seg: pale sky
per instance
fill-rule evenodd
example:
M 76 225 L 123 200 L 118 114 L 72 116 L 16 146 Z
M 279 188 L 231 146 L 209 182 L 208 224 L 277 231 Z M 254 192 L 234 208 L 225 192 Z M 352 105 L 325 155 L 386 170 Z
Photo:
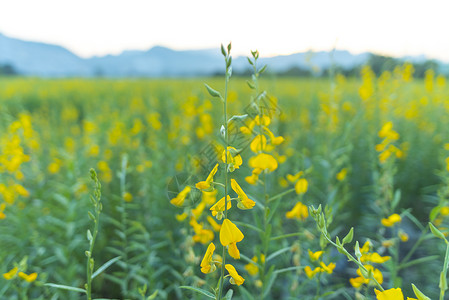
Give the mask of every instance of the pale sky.
M 176 49 L 218 48 L 220 44 L 232 41 L 234 55 L 250 55 L 250 50 L 258 49 L 262 56 L 269 56 L 314 50 L 344 49 L 356 53 L 367 51 L 396 56 L 425 54 L 428 58 L 436 58 L 449 62 L 449 1 L 442 0 L 412 1 L 379 0 L 373 1 L 354 0 L 302 1 L 272 0 L 268 1 L 224 0 L 219 1 L 211 0 L 128 0 L 124 1 L 106 0 L 0 0 L 0 32 L 11 37 L 62 45 L 83 58 L 95 55 L 118 54 L 125 50 L 146 50 L 158 44 Z

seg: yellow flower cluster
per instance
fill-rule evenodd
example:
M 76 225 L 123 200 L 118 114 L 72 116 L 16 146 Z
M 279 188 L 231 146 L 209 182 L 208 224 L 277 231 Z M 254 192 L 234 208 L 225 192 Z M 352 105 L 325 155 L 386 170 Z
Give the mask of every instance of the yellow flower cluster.
M 378 133 L 379 137 L 383 139 L 381 143 L 376 145 L 375 149 L 379 154 L 379 160 L 381 164 L 385 163 L 393 154 L 398 158 L 402 158 L 404 155 L 403 151 L 394 145 L 394 142 L 400 138 L 399 134 L 393 129 L 393 122 L 386 122 Z
M 374 277 L 379 284 L 383 284 L 383 276 L 380 270 L 369 264 L 370 263 L 382 264 L 387 261 L 392 257 L 388 256 L 381 256 L 376 252 L 371 252 L 371 243 L 367 240 L 360 250 L 361 254 L 360 260 L 364 265 L 367 270 L 372 273 Z M 359 268 L 357 272 L 358 277 L 352 278 L 349 280 L 351 285 L 356 288 L 360 288 L 364 284 L 370 284 L 371 279 L 367 278 L 367 274 L 363 274 L 362 270 Z
M 30 156 L 26 154 L 26 150 L 39 150 L 39 144 L 36 132 L 32 129 L 31 116 L 27 114 L 20 114 L 18 119 L 10 124 L 5 132 L 0 137 L 0 178 L 2 182 L 0 185 L 0 196 L 4 203 L 0 203 L 0 219 L 6 218 L 5 211 L 6 205 L 13 205 L 18 196 L 24 197 L 28 197 L 29 193 L 22 184 L 25 177 L 21 169 L 23 164 L 31 160 Z
M 268 126 L 271 124 L 271 120 L 269 116 L 263 114 L 257 115 L 245 126 L 240 127 L 241 132 L 247 135 L 254 135 L 253 133 L 257 131 L 250 144 L 250 148 L 254 155 L 250 158 L 248 163 L 251 168 L 253 168 L 252 175 L 246 177 L 245 179 L 249 184 L 255 185 L 259 179 L 259 175 L 263 172 L 272 172 L 278 168 L 278 159 L 274 158 L 277 154 L 274 151 L 276 147 L 284 142 L 284 138 L 281 136 L 276 137 L 271 131 Z
M 30 283 L 36 280 L 38 275 L 36 272 L 29 274 L 23 273 L 25 272 L 19 271 L 19 267 L 15 267 L 9 271 L 8 272 L 3 274 L 3 277 L 7 280 L 11 280 L 17 277 L 18 277 Z

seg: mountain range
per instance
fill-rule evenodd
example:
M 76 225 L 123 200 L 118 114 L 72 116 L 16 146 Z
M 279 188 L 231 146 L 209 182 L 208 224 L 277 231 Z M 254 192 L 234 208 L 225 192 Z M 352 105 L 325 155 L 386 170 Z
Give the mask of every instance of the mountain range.
M 185 50 L 179 51 L 160 46 L 156 46 L 146 51 L 137 50 L 125 51 L 118 55 L 109 55 L 98 57 L 82 58 L 61 46 L 37 42 L 26 41 L 6 36 L 0 33 L 0 65 L 9 65 L 20 74 L 29 76 L 52 77 L 91 77 L 95 76 L 118 77 L 173 77 L 206 76 L 223 72 L 224 66 L 224 61 L 219 49 L 191 50 Z M 349 69 L 367 62 L 371 53 L 353 54 L 344 50 L 335 50 L 333 51 L 305 52 L 259 59 L 261 65 L 266 64 L 271 72 L 284 72 L 295 67 L 316 72 L 327 69 L 333 64 L 345 69 Z M 242 56 L 233 58 L 233 70 L 239 72 L 243 72 L 250 68 L 246 58 Z M 426 60 L 424 56 L 407 57 L 408 60 L 421 61 Z

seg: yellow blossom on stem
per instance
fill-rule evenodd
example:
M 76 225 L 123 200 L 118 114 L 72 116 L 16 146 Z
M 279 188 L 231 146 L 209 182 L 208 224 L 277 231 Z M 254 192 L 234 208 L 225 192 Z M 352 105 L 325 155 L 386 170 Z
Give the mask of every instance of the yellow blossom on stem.
M 319 266 L 318 268 L 317 266 L 313 271 L 310 266 L 306 266 L 304 269 L 306 276 L 310 279 L 314 277 L 320 270 Z
M 191 191 L 191 187 L 190 186 L 186 186 L 177 196 L 170 201 L 170 203 L 174 205 L 179 207 L 183 205 L 186 197 L 190 192 Z
M 338 181 L 342 181 L 346 178 L 347 172 L 348 171 L 347 168 L 343 168 L 339 173 L 337 173 L 336 177 Z
M 247 196 L 236 181 L 233 179 L 231 179 L 231 186 L 235 193 L 236 192 L 238 196 L 238 202 L 237 207 L 240 209 L 244 210 L 253 208 L 255 206 L 255 202 L 247 197 Z
M 216 201 L 216 196 L 218 192 L 215 188 L 213 191 L 209 192 L 203 190 L 202 193 L 202 202 L 206 203 L 209 206 L 214 204 L 217 200 Z
M 370 279 L 363 276 L 361 270 L 359 269 L 361 268 L 357 269 L 357 274 L 360 276 L 355 278 L 350 278 L 350 284 L 355 288 L 360 288 L 362 284 L 368 284 L 370 283 Z M 383 276 L 380 270 L 377 269 L 370 265 L 364 265 L 367 270 L 372 272 L 374 279 L 380 284 L 384 283 L 383 282 Z
M 231 275 L 230 283 L 238 286 L 242 284 L 245 280 L 243 277 L 238 274 L 234 267 L 230 264 L 226 264 L 225 267 L 229 273 L 230 277 Z
M 240 259 L 240 254 L 238 249 L 236 245 L 236 243 L 241 241 L 244 237 L 243 233 L 239 230 L 237 226 L 228 219 L 224 219 L 223 223 L 220 230 L 220 240 L 221 244 L 225 247 L 228 246 L 228 252 L 230 256 L 236 259 Z
M 392 214 L 387 218 L 383 218 L 381 221 L 382 225 L 386 227 L 391 227 L 395 224 L 402 221 L 400 215 L 396 214 Z
M 220 220 L 223 218 L 225 209 L 225 202 L 225 198 L 223 197 L 210 208 L 211 211 L 213 216 Z M 232 206 L 229 195 L 227 195 L 227 207 L 226 209 L 229 210 Z
M 253 262 L 246 264 L 244 268 L 245 268 L 250 275 L 253 276 L 257 275 L 259 271 L 259 268 L 257 264 L 258 260 L 257 256 L 254 256 L 252 259 Z
M 267 140 L 267 139 L 264 135 L 258 134 L 260 135 L 255 136 L 251 143 L 250 144 L 250 148 L 254 153 L 258 153 L 266 150 Z
M 22 272 L 20 272 L 19 271 L 18 276 L 21 278 L 30 283 L 36 280 L 38 274 L 35 272 L 28 275 Z
M 208 176 L 205 181 L 201 181 L 199 182 L 195 185 L 197 189 L 208 191 L 206 192 L 210 192 L 214 189 L 213 188 L 211 185 L 212 181 L 213 183 L 213 178 L 216 173 L 218 169 L 219 164 L 217 163 L 212 170 Z
M 5 203 L 1 203 L 3 204 L 0 204 L 0 220 L 3 219 L 7 218 L 6 217 L 6 214 L 5 216 L 4 211 L 6 207 Z
M 215 231 L 220 231 L 221 227 L 221 225 L 216 222 L 212 217 L 208 216 L 207 215 L 207 219 L 209 223 L 212 227 L 214 230 Z
M 312 252 L 309 248 L 308 252 L 309 256 L 312 261 L 315 261 L 319 259 L 324 252 L 325 251 L 320 251 Z
M 297 202 L 295 206 L 294 206 L 292 210 L 286 213 L 286 218 L 292 219 L 294 218 L 299 219 L 303 221 L 309 216 L 308 207 L 300 202 Z
M 288 173 L 286 177 L 288 181 L 292 182 L 292 183 L 297 181 L 304 173 L 303 171 L 299 171 L 298 173 L 294 175 L 289 174 Z
M 215 249 L 215 245 L 212 243 L 210 243 L 207 249 L 202 261 L 200 265 L 201 267 L 201 272 L 207 274 L 215 271 L 216 269 L 216 267 L 212 260 Z
M 3 276 L 6 280 L 10 280 L 16 276 L 18 269 L 18 267 L 15 267 L 8 272 L 3 274 Z
M 301 195 L 306 193 L 308 189 L 308 181 L 304 178 L 302 178 L 298 180 L 295 185 L 295 190 L 297 194 Z
M 320 265 L 321 269 L 320 270 L 321 272 L 325 272 L 329 274 L 332 274 L 334 269 L 335 269 L 336 265 L 335 263 L 329 263 L 329 265 L 327 265 L 323 262 L 321 260 Z
M 257 168 L 263 170 L 267 170 L 271 172 L 277 169 L 278 165 L 278 163 L 274 157 L 272 155 L 264 153 L 261 153 L 256 156 L 249 159 L 249 166 L 253 168 Z
M 403 300 L 404 298 L 402 291 L 400 288 L 392 288 L 384 291 L 380 291 L 376 289 L 375 288 L 376 299 L 379 300 Z M 412 300 L 415 298 L 411 298 L 407 297 L 407 300 Z
M 226 162 L 226 151 L 227 153 L 227 158 L 228 170 L 229 172 L 233 172 L 234 170 L 239 168 L 242 164 L 242 160 L 241 156 L 237 153 L 237 150 L 233 147 L 227 147 L 227 151 L 225 150 L 223 151 L 222 156 L 222 160 L 225 164 Z
M 259 177 L 258 177 L 263 170 L 259 168 L 254 168 L 252 172 L 252 175 L 250 176 L 245 177 L 245 181 L 246 181 L 250 184 L 255 185 L 257 182 Z
M 266 127 L 264 129 L 268 135 L 270 139 L 271 143 L 271 144 L 275 145 L 279 145 L 283 143 L 285 139 L 281 136 L 275 137 L 273 133 Z

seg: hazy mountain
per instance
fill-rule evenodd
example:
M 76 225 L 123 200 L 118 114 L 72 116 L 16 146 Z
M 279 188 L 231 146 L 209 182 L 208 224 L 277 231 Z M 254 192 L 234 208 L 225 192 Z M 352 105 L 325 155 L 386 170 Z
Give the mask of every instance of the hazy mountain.
M 193 50 L 178 51 L 159 46 L 154 47 L 146 51 L 134 50 L 124 52 L 118 55 L 109 55 L 85 59 L 80 57 L 60 46 L 36 42 L 23 41 L 0 34 L 0 65 L 10 64 L 19 74 L 45 77 L 88 76 L 129 77 L 167 77 L 190 76 L 204 76 L 223 72 L 224 66 L 224 61 L 219 49 Z M 275 72 L 282 72 L 295 67 L 320 72 L 334 65 L 347 69 L 363 64 L 368 60 L 370 53 L 364 53 L 355 55 L 343 50 L 337 50 L 330 52 L 323 51 L 317 52 L 310 52 L 266 58 L 260 58 L 260 65 L 267 64 L 270 71 Z M 238 71 L 243 71 L 250 68 L 246 57 L 233 57 L 233 70 Z M 407 58 L 413 61 L 420 61 L 425 58 L 421 56 Z
M 88 76 L 92 74 L 91 68 L 86 61 L 64 48 L 60 46 L 36 42 L 23 41 L 18 39 L 7 37 L 0 33 L 0 64 L 10 64 L 19 74 L 42 76 L 46 77 L 51 76 L 61 77 L 64 76 Z

